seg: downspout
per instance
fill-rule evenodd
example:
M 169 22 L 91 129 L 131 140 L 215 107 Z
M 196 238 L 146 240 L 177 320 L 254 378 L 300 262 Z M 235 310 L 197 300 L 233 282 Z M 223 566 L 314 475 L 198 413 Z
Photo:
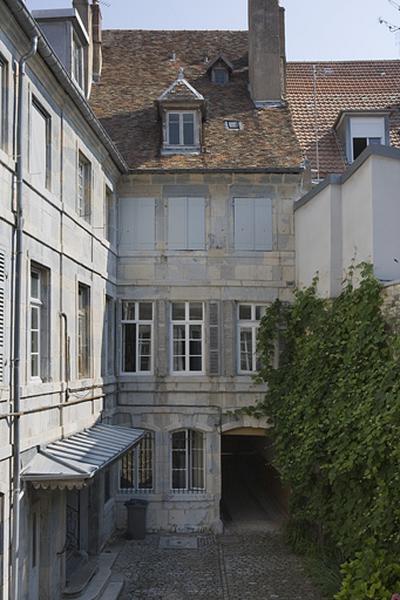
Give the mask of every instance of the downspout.
M 24 163 L 24 151 L 23 146 L 26 135 L 23 125 L 23 121 L 25 105 L 24 100 L 24 89 L 25 69 L 27 61 L 37 53 L 38 36 L 34 36 L 31 41 L 31 47 L 28 53 L 21 57 L 19 61 L 18 84 L 17 144 L 16 167 L 16 222 L 15 245 L 15 283 L 14 306 L 13 345 L 13 375 L 12 392 L 14 413 L 18 414 L 20 410 L 21 391 L 20 386 L 21 335 L 22 293 L 22 265 L 23 243 L 23 187 Z M 21 467 L 20 462 L 20 416 L 15 416 L 13 420 L 13 520 L 12 553 L 12 570 L 10 591 L 12 600 L 19 600 L 19 570 L 20 504 L 21 485 L 20 476 Z

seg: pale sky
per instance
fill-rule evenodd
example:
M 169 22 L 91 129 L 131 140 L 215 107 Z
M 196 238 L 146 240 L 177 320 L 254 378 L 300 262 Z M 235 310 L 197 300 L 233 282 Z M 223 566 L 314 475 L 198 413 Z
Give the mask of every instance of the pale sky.
M 281 4 L 286 8 L 287 50 L 288 60 L 335 60 L 400 58 L 400 53 L 397 34 L 390 33 L 386 27 L 378 22 L 379 17 L 383 17 L 392 23 L 400 25 L 400 13 L 394 5 L 397 0 L 281 0 Z M 247 29 L 247 0 L 202 0 L 198 2 L 185 0 L 146 0 L 142 2 L 138 0 L 101 0 L 104 28 L 137 29 Z M 69 7 L 72 0 L 25 0 L 29 9 Z

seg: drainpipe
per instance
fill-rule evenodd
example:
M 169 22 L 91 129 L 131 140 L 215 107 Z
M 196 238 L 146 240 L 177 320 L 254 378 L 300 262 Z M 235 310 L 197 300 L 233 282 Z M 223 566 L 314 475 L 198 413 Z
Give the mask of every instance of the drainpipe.
M 28 53 L 21 57 L 19 62 L 18 83 L 17 145 L 16 168 L 16 217 L 15 250 L 15 283 L 14 306 L 13 345 L 13 373 L 12 392 L 14 413 L 19 414 L 21 397 L 20 382 L 21 338 L 20 330 L 22 309 L 22 285 L 23 199 L 24 151 L 23 146 L 26 135 L 23 125 L 23 120 L 25 107 L 24 98 L 24 90 L 25 68 L 27 61 L 37 53 L 38 36 L 34 36 L 31 41 L 31 47 Z M 13 520 L 12 553 L 12 576 L 10 592 L 12 600 L 19 600 L 19 553 L 21 488 L 20 475 L 21 468 L 20 463 L 20 416 L 15 416 L 13 420 Z

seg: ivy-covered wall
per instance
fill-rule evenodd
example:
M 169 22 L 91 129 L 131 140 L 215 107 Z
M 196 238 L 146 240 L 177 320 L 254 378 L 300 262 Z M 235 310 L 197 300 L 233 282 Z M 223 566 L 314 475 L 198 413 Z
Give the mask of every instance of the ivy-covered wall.
M 277 465 L 285 482 L 291 489 L 291 521 L 288 532 L 293 542 L 324 548 L 341 557 L 343 581 L 337 600 L 390 600 L 393 594 L 400 591 L 399 548 L 400 544 L 400 337 L 393 321 L 399 317 L 392 300 L 399 301 L 400 287 L 383 293 L 381 285 L 373 276 L 371 265 L 362 265 L 361 269 L 361 284 L 356 288 L 352 286 L 353 268 L 341 295 L 331 301 L 317 297 L 315 285 L 296 293 L 294 302 L 291 306 L 276 302 L 269 310 L 260 327 L 259 346 L 262 359 L 261 379 L 268 383 L 268 391 L 262 404 L 257 407 L 256 412 L 273 417 Z M 276 354 L 278 346 L 280 354 L 279 367 L 274 369 Z

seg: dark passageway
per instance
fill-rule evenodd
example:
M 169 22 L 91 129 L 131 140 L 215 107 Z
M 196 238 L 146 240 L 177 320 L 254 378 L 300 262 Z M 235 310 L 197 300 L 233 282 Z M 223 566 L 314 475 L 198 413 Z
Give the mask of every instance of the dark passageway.
M 284 520 L 287 510 L 287 495 L 281 484 L 278 472 L 271 465 L 272 454 L 271 441 L 265 436 L 233 435 L 223 435 L 221 456 L 222 466 L 222 490 L 221 515 L 225 525 L 240 523 L 268 522 L 278 525 Z

